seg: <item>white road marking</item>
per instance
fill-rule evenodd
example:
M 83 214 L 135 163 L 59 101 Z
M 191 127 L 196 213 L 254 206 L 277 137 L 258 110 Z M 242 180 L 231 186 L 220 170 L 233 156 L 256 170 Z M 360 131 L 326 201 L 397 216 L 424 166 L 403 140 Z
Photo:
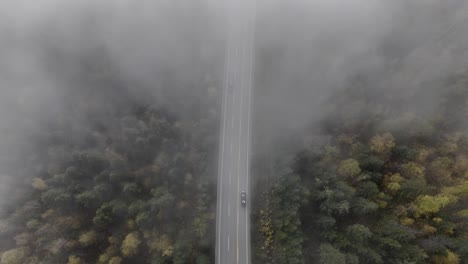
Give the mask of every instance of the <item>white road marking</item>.
M 230 158 L 232 161 L 233 153 L 233 144 L 234 138 L 232 134 L 232 133 L 234 130 L 234 125 L 235 121 L 234 114 L 232 114 L 231 117 L 231 126 L 230 128 L 231 134 L 229 138 L 230 138 Z M 229 183 L 228 198 L 231 190 L 232 169 L 232 162 L 231 164 L 231 168 L 229 171 L 228 175 L 229 181 Z M 231 108 L 232 111 L 230 112 L 234 112 L 234 100 L 236 92 L 234 91 L 233 90 L 233 94 L 231 97 L 232 101 Z M 234 76 L 236 76 L 238 72 L 235 72 Z M 237 54 L 237 48 L 236 50 L 236 56 Z M 236 91 L 238 90 L 237 88 Z M 229 243 L 229 238 L 228 241 Z
M 219 188 L 218 186 L 219 194 L 219 213 L 218 222 L 219 220 L 218 229 L 219 237 L 218 241 L 218 245 L 217 245 L 219 250 L 220 252 L 221 247 L 221 230 L 222 220 L 221 222 L 222 214 L 222 200 L 223 202 L 222 195 L 223 181 L 224 163 L 224 145 L 225 141 L 224 136 L 225 138 L 226 117 L 226 104 L 227 104 L 226 100 L 227 92 L 226 92 L 223 110 L 223 126 L 221 134 L 221 142 L 222 140 L 221 146 L 220 165 L 219 178 L 218 176 L 219 182 Z M 220 264 L 220 253 L 219 251 L 218 258 Z M 229 54 L 228 56 L 228 61 L 229 59 Z
M 227 240 L 227 245 L 228 253 L 230 250 L 230 237 L 229 228 L 231 228 L 230 219 L 232 190 L 231 185 L 233 169 L 237 167 L 237 192 L 234 196 L 236 197 L 235 202 L 240 194 L 240 178 L 241 176 L 247 179 L 245 191 L 249 192 L 251 136 L 251 106 L 253 65 L 253 48 L 255 29 L 255 19 L 256 3 L 254 2 L 253 9 L 253 13 L 246 19 L 235 25 L 232 22 L 233 17 L 228 14 L 228 43 L 226 51 L 225 77 L 224 84 L 222 123 L 220 154 L 220 169 L 218 175 L 218 181 L 219 185 L 218 189 L 219 203 L 218 214 L 219 212 L 218 223 L 217 264 L 221 264 L 221 248 L 222 230 L 224 230 L 226 224 L 228 229 Z M 245 229 L 246 264 L 249 264 L 249 248 L 250 244 L 249 235 L 249 212 L 250 206 L 246 204 Z M 241 230 L 239 228 L 239 221 L 241 209 L 239 203 L 237 203 L 236 248 L 237 252 L 236 263 L 242 263 L 239 259 L 239 238 Z M 228 204 L 228 222 L 222 222 L 223 218 L 222 213 L 224 212 L 223 201 L 224 192 L 227 192 L 226 196 Z M 247 132 L 247 145 L 242 143 L 245 127 L 243 123 L 245 116 L 243 107 L 246 103 L 247 110 Z M 238 122 L 235 118 L 237 112 L 239 121 L 237 146 L 234 146 L 235 130 L 234 124 Z M 233 93 L 229 95 L 229 83 L 233 81 L 240 81 Z M 223 188 L 223 178 L 228 176 L 229 182 L 228 189 Z M 235 155 L 234 148 L 237 147 L 237 166 L 234 168 Z M 229 144 L 229 158 L 225 154 L 225 144 Z M 235 106 L 236 98 L 240 95 L 240 105 Z M 230 129 L 227 116 L 231 116 Z M 243 96 L 247 96 L 245 101 Z M 246 167 L 241 166 L 241 164 L 246 165 Z M 227 175 L 224 174 L 226 168 Z M 241 152 L 243 156 L 241 160 Z
M 239 124 L 238 137 L 239 147 L 237 163 L 237 193 L 239 196 L 240 192 L 240 181 L 241 167 L 240 169 L 241 161 L 241 155 L 242 145 L 241 141 L 242 137 L 243 109 L 244 102 L 243 97 L 243 92 L 245 85 L 244 75 L 244 71 L 241 70 L 241 78 L 240 101 L 240 113 Z M 237 252 L 236 263 L 239 263 L 239 203 L 237 203 L 237 217 L 236 234 Z M 242 64 L 243 60 L 245 53 L 245 47 L 241 46 L 242 50 L 242 54 L 240 54 L 242 60 L 241 62 Z M 245 25 L 242 29 L 240 30 L 245 30 Z M 243 68 L 243 65 L 241 65 L 241 68 Z
M 249 85 L 248 108 L 248 118 L 247 127 L 248 125 L 247 132 L 248 148 L 247 163 L 246 167 L 247 171 L 246 175 L 247 177 L 247 186 L 246 191 L 250 191 L 249 189 L 250 173 L 250 164 L 251 142 L 251 103 L 253 80 L 252 82 L 253 71 L 254 45 L 255 41 L 254 37 L 255 37 L 256 8 L 256 1 L 253 1 L 253 11 L 251 23 L 251 29 L 252 35 L 251 33 L 250 54 L 250 58 Z M 249 214 L 249 210 L 246 210 L 246 253 L 246 264 L 248 264 L 250 259 L 249 255 L 250 239 L 249 233 L 250 227 Z M 245 209 L 250 209 L 247 204 Z
M 230 63 L 231 56 L 230 49 L 231 44 L 230 43 L 230 30 L 228 33 L 228 45 L 226 51 L 226 60 L 225 69 L 224 75 L 225 75 L 223 91 L 223 111 L 222 116 L 223 120 L 223 124 L 221 132 L 221 143 L 220 158 L 219 156 L 220 162 L 220 169 L 218 173 L 218 185 L 219 183 L 218 192 L 219 201 L 218 232 L 218 241 L 217 245 L 218 251 L 218 263 L 221 263 L 221 233 L 222 227 L 221 229 L 222 221 L 222 200 L 223 202 L 222 195 L 223 182 L 224 162 L 224 152 L 225 138 L 226 126 L 227 100 L 229 80 L 228 77 L 229 77 Z M 230 23 L 228 20 L 228 24 Z

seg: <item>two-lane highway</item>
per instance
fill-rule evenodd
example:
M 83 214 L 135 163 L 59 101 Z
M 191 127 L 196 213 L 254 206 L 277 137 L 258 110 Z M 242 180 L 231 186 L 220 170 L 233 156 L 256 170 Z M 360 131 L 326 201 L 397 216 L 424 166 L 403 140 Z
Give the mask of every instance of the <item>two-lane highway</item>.
M 222 108 L 218 172 L 218 177 L 216 241 L 216 263 L 221 264 L 239 263 L 244 264 L 250 263 L 250 199 L 249 182 L 251 107 L 254 29 L 255 13 L 255 0 L 229 0 L 228 9 L 228 30 L 227 34 L 225 71 Z M 247 202 L 245 206 L 241 205 L 241 199 L 240 195 L 242 191 L 247 191 Z

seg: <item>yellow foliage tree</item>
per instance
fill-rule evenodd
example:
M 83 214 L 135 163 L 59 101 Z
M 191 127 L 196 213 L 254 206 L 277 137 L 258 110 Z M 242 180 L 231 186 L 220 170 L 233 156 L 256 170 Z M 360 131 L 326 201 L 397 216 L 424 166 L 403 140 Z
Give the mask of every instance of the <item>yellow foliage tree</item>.
M 415 177 L 420 178 L 424 177 L 425 169 L 423 166 L 417 163 L 413 162 L 409 162 L 404 164 L 403 164 L 401 168 L 402 175 L 407 178 L 411 178 Z
M 271 215 L 271 211 L 267 211 L 261 210 L 260 213 L 260 218 L 261 216 L 260 223 L 260 233 L 262 234 L 263 240 L 263 244 L 262 249 L 266 250 L 270 249 L 271 246 L 273 242 L 273 235 L 274 233 L 272 223 Z
M 92 231 L 89 231 L 80 235 L 78 242 L 83 246 L 89 246 L 95 244 L 97 241 L 97 235 L 95 231 L 94 230 L 90 230 Z
M 389 132 L 383 134 L 374 136 L 370 141 L 369 146 L 370 144 L 370 150 L 376 153 L 380 154 L 384 154 L 390 152 L 393 147 L 395 146 L 395 142 L 394 137 Z
M 450 198 L 450 202 L 452 203 L 456 202 L 461 198 L 468 197 L 468 180 L 466 180 L 459 183 L 459 184 L 455 186 L 447 187 L 443 188 L 441 194 L 446 196 Z
M 400 187 L 400 183 L 405 179 L 401 177 L 399 173 L 394 173 L 396 174 L 393 174 L 386 176 L 386 187 L 389 191 L 393 193 L 399 190 L 401 186 Z
M 422 146 L 418 148 L 416 158 L 418 162 L 425 162 L 430 155 L 434 152 L 433 149 L 428 148 L 423 146 Z
M 358 161 L 354 159 L 347 159 L 342 161 L 341 161 L 338 167 L 338 171 L 337 169 L 338 174 L 339 174 L 345 177 L 354 177 L 358 175 L 361 171 Z
M 463 218 L 467 218 L 468 220 L 468 209 L 463 209 L 465 210 L 461 210 L 457 212 L 456 213 L 457 216 Z
M 104 253 L 99 256 L 98 263 L 101 264 L 107 264 L 113 256 L 114 256 L 119 253 L 118 247 L 114 246 L 109 246 L 104 252 Z
M 156 251 L 161 252 L 162 257 L 163 256 L 172 256 L 174 252 L 174 248 L 173 244 L 171 240 L 167 235 L 163 235 L 159 236 L 158 232 L 154 229 L 152 232 L 145 234 L 144 235 L 147 240 L 147 245 L 150 249 L 152 251 Z
M 122 255 L 126 257 L 130 257 L 134 255 L 138 252 L 138 248 L 141 243 L 140 239 L 139 238 L 138 232 L 132 232 L 126 236 L 122 243 L 121 248 Z
M 415 213 L 416 217 L 418 217 L 424 215 L 428 215 L 430 214 L 439 212 L 442 208 L 449 204 L 451 200 L 449 197 L 442 195 L 431 196 L 429 195 L 422 195 L 424 196 L 419 196 L 416 200 L 414 204 L 415 206 Z
M 120 241 L 117 237 L 113 236 L 109 236 L 107 240 L 108 240 L 109 244 L 114 245 L 116 245 L 120 243 Z
M 432 257 L 432 263 L 437 264 L 459 264 L 460 262 L 460 257 L 452 251 L 448 250 L 446 256 L 438 255 Z
M 445 142 L 439 146 L 438 150 L 442 155 L 446 155 L 454 153 L 458 150 L 458 145 L 456 143 L 452 142 L 448 141 L 450 142 Z
M 32 238 L 31 234 L 27 233 L 22 233 L 14 237 L 17 246 L 26 246 L 32 239 Z
M 414 219 L 406 217 L 404 217 L 400 219 L 400 221 L 403 225 L 408 226 L 409 226 L 415 223 Z
M 117 256 L 115 256 L 111 258 L 109 262 L 109 264 L 121 264 L 122 260 L 122 258 Z
M 79 257 L 72 255 L 73 256 L 69 256 L 67 264 L 81 264 L 83 263 Z
M 119 247 L 120 241 L 117 237 L 113 236 L 109 236 L 108 239 L 107 239 L 110 245 L 105 249 L 104 253 L 100 255 L 98 260 L 98 264 L 108 264 L 111 258 L 119 254 Z
M 42 191 L 46 190 L 48 187 L 46 183 L 40 178 L 34 178 L 32 182 L 32 187 L 37 190 Z
M 26 257 L 26 250 L 23 248 L 16 248 L 4 252 L 1 257 L 0 264 L 23 264 Z
M 429 234 L 433 234 L 437 232 L 437 228 L 434 227 L 430 225 L 426 224 L 424 226 L 423 224 L 422 231 Z

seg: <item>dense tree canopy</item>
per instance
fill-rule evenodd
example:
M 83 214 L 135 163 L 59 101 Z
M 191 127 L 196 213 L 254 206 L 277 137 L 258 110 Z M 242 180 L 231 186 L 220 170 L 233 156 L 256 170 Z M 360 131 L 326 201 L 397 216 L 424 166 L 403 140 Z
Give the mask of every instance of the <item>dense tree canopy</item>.
M 445 90 L 436 116 L 402 112 L 398 109 L 380 112 L 375 109 L 391 109 L 392 103 L 371 109 L 359 109 L 361 117 L 351 121 L 345 104 L 352 104 L 352 97 L 345 94 L 355 92 L 355 87 L 350 87 L 344 94 L 337 96 L 338 100 L 343 96 L 350 100 L 344 104 L 338 104 L 335 110 L 323 123 L 329 140 L 318 148 L 307 148 L 297 153 L 294 161 L 289 163 L 292 173 L 272 173 L 273 184 L 259 186 L 257 190 L 264 192 L 257 200 L 257 209 L 254 215 L 254 240 L 257 262 L 262 263 L 320 263 L 324 264 L 379 263 L 399 264 L 406 263 L 443 263 L 447 264 L 468 263 L 468 168 L 467 164 L 468 146 L 468 130 L 466 126 L 466 116 L 461 118 L 460 108 L 466 107 L 468 96 L 467 74 L 460 74 L 453 78 L 458 81 L 440 87 Z M 368 107 L 374 101 L 369 98 Z
M 42 166 L 34 169 L 35 174 L 25 178 L 25 184 L 29 186 L 18 206 L 12 208 L 0 222 L 1 264 L 52 263 L 82 264 L 87 263 L 210 263 L 214 258 L 214 240 L 216 185 L 214 181 L 218 117 L 211 108 L 217 105 L 198 106 L 198 112 L 186 120 L 164 109 L 140 103 L 130 103 L 120 104 L 116 102 L 102 117 L 83 121 L 81 130 L 75 131 L 69 122 L 55 126 L 56 131 L 48 131 L 44 140 Z M 97 100 L 104 104 L 103 98 L 92 100 L 90 105 Z M 216 98 L 206 98 L 215 102 Z M 79 141 L 74 138 L 79 133 Z

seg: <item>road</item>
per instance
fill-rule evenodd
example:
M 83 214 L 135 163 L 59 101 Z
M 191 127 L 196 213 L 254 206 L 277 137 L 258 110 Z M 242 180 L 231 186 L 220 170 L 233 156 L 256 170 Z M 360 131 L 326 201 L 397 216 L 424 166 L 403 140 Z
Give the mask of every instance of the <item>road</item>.
M 216 235 L 216 264 L 229 264 L 236 263 L 246 264 L 250 263 L 250 196 L 249 183 L 251 107 L 253 60 L 254 27 L 255 15 L 255 1 L 249 0 L 228 0 L 228 24 L 226 48 L 225 73 L 224 79 L 218 171 L 218 177 Z M 241 205 L 240 198 L 241 191 L 247 191 L 247 203 L 245 207 Z

